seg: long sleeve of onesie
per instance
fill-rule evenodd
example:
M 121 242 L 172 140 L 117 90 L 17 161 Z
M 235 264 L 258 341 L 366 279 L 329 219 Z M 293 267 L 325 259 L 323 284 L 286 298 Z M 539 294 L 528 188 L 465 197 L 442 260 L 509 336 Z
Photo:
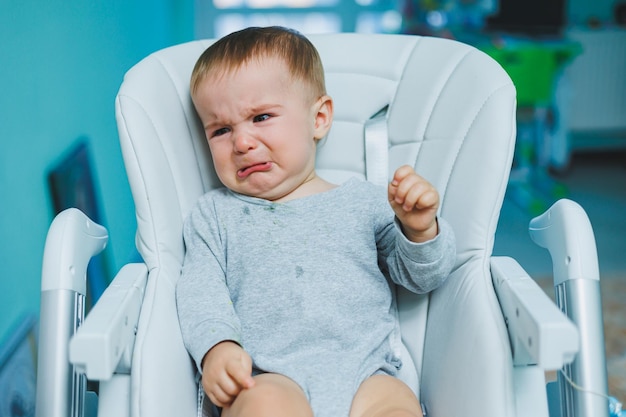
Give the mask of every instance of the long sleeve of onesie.
M 182 274 L 182 282 L 176 287 L 177 307 L 185 344 L 188 351 L 194 359 L 199 370 L 201 370 L 201 361 L 208 350 L 221 341 L 230 340 L 241 344 L 241 326 L 231 300 L 226 277 L 227 263 L 227 254 L 224 237 L 220 232 L 220 222 L 209 204 L 200 204 L 190 215 L 184 225 L 184 236 L 187 249 Z

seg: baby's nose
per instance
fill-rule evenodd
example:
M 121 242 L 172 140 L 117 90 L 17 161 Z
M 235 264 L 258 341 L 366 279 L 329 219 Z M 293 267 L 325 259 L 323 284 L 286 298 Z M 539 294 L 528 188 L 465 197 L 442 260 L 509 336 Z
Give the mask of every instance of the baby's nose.
M 249 151 L 255 148 L 257 144 L 256 139 L 251 135 L 245 132 L 237 132 L 234 136 L 233 145 L 235 152 L 240 153 L 244 153 Z

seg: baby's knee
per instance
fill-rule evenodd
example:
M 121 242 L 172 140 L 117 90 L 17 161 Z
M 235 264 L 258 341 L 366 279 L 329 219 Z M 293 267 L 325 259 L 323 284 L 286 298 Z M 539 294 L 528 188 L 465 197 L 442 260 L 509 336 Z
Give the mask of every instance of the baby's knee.
M 272 374 L 263 374 L 254 378 L 256 383 L 254 387 L 241 391 L 232 405 L 228 410 L 224 410 L 223 417 L 314 417 L 307 399 L 304 393 L 296 383 L 284 376 Z
M 398 379 L 394 377 L 386 375 L 374 375 L 364 381 L 357 391 L 353 401 L 350 413 L 350 417 L 422 417 L 421 406 L 416 396 L 408 386 Z
M 385 417 L 422 417 L 422 416 L 421 412 L 416 409 L 403 409 L 399 408 L 401 409 L 392 409 L 387 412 L 384 416 Z

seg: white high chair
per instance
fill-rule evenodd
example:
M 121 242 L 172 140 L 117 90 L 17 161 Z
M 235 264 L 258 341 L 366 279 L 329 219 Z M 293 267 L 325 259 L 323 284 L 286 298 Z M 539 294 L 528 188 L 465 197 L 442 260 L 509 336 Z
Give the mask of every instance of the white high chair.
M 428 417 L 470 416 L 491 417 L 549 416 L 544 372 L 568 365 L 567 374 L 584 388 L 606 394 L 606 371 L 589 376 L 588 366 L 577 368 L 575 359 L 594 345 L 591 361 L 604 370 L 602 330 L 593 322 L 586 327 L 568 319 L 510 257 L 491 257 L 496 228 L 511 166 L 515 137 L 515 89 L 509 77 L 495 61 L 473 47 L 455 41 L 419 36 L 337 34 L 309 36 L 323 57 L 329 93 L 335 100 L 335 122 L 327 139 L 319 144 L 318 174 L 337 184 L 354 175 L 382 184 L 400 164 L 409 164 L 436 186 L 441 195 L 441 215 L 454 226 L 458 247 L 457 264 L 445 285 L 428 296 L 417 296 L 399 289 L 397 295 L 404 341 L 414 366 L 404 368 L 402 378 L 419 378 L 419 395 Z M 177 319 L 174 293 L 183 258 L 182 222 L 199 195 L 220 184 L 214 172 L 204 134 L 189 97 L 188 81 L 195 61 L 212 40 L 189 42 L 151 54 L 128 72 L 117 97 L 116 110 L 123 155 L 135 203 L 138 228 L 135 241 L 145 263 L 124 266 L 82 324 L 81 309 L 73 307 L 83 299 L 86 261 L 106 245 L 106 231 L 73 208 L 60 214 L 52 224 L 46 244 L 42 289 L 37 415 L 49 417 L 81 415 L 84 402 L 91 405 L 93 396 L 84 397 L 85 377 L 99 381 L 98 416 L 125 417 L 196 416 L 199 397 L 195 368 L 183 345 Z M 534 237 L 553 254 L 559 286 L 566 287 L 570 277 L 597 282 L 595 243 L 585 213 L 573 202 L 561 201 L 535 223 Z M 562 382 L 563 416 L 608 416 L 606 399 L 577 393 Z M 573 304 L 579 293 L 564 290 Z M 598 310 L 599 295 L 588 304 Z

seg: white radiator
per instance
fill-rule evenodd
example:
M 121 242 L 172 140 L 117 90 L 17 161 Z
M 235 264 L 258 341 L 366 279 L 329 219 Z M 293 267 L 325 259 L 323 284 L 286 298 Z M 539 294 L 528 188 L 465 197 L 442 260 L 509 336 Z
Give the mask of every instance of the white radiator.
M 569 39 L 579 42 L 582 47 L 582 53 L 571 62 L 565 69 L 565 77 L 570 89 L 569 113 L 565 121 L 569 131 L 584 130 L 626 130 L 626 29 L 622 28 L 596 29 L 571 29 L 566 33 Z

